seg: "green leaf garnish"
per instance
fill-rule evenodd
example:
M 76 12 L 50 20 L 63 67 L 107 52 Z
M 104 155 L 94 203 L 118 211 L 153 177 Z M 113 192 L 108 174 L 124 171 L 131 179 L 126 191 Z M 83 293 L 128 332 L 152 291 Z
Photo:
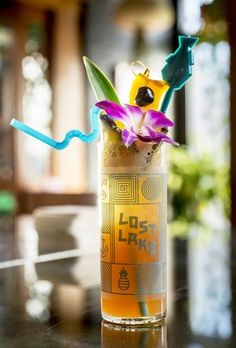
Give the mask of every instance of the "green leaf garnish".
M 105 99 L 120 104 L 120 102 L 114 87 L 110 80 L 108 78 L 100 68 L 94 63 L 89 59 L 87 57 L 83 57 L 83 61 L 85 66 L 86 72 L 92 88 L 95 94 L 97 101 L 100 101 Z

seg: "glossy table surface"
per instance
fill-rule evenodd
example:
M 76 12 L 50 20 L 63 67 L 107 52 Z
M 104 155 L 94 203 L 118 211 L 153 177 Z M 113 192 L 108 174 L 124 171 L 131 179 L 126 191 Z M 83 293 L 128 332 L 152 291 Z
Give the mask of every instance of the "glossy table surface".
M 236 280 L 235 264 L 230 255 L 231 245 L 229 234 L 226 230 L 221 233 L 216 231 L 205 239 L 186 241 L 170 241 L 169 254 L 169 286 L 168 315 L 166 321 L 157 327 L 129 330 L 111 327 L 102 321 L 100 313 L 99 284 L 99 265 L 98 244 L 95 235 L 98 230 L 88 231 L 88 245 L 70 244 L 65 235 L 60 247 L 60 237 L 54 239 L 56 246 L 53 250 L 53 238 L 51 244 L 52 249 L 38 255 L 38 242 L 42 247 L 45 236 L 36 233 L 30 216 L 21 216 L 16 219 L 5 217 L 0 217 L 0 243 L 1 247 L 0 278 L 0 346 L 6 348 L 77 347 L 130 348 L 167 347 L 171 348 L 236 347 L 235 322 L 235 310 Z

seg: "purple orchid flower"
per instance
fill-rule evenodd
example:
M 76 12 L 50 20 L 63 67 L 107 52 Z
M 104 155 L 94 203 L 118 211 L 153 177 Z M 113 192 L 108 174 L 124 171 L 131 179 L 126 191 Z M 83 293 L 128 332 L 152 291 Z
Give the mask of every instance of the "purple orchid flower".
M 107 100 L 102 100 L 104 101 L 97 102 L 96 106 L 105 111 L 108 116 L 113 120 L 117 120 L 124 125 L 124 127 L 121 134 L 124 144 L 128 147 L 135 141 L 139 139 L 144 142 L 150 142 L 157 143 L 164 142 L 175 145 L 179 145 L 177 143 L 165 134 L 155 129 L 173 127 L 174 123 L 169 119 L 162 112 L 151 110 L 147 110 L 145 113 L 140 107 L 126 104 L 123 106 Z

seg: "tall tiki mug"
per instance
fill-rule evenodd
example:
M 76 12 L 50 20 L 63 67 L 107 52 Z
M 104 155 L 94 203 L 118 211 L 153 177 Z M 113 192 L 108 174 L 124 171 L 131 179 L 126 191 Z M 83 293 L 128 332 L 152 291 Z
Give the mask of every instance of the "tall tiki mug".
M 175 125 L 165 114 L 174 91 L 180 89 L 191 76 L 193 63 L 192 50 L 198 39 L 190 36 L 180 36 L 178 49 L 168 56 L 162 71 L 162 81 L 150 79 L 149 72 L 141 62 L 136 62 L 144 69 L 136 75 L 131 87 L 129 104 L 122 105 L 111 82 L 97 65 L 84 56 L 84 63 L 88 77 L 98 102 L 91 109 L 92 132 L 87 135 L 78 130 L 70 130 L 62 141 L 57 141 L 33 129 L 19 121 L 13 119 L 10 125 L 34 137 L 56 149 L 61 150 L 68 146 L 72 138 L 78 138 L 87 144 L 96 140 L 101 129 L 102 133 L 101 142 L 99 146 L 99 178 L 100 184 L 99 195 L 101 238 L 101 301 L 103 318 L 112 323 L 127 325 L 142 325 L 154 323 L 164 318 L 166 314 L 166 258 L 167 192 L 166 165 L 166 148 L 164 143 L 179 145 L 167 135 L 169 128 Z
M 105 142 L 100 147 L 100 181 L 101 229 L 101 298 L 102 314 L 105 319 L 116 323 L 129 324 L 138 324 L 154 322 L 164 317 L 166 313 L 166 260 L 167 256 L 166 237 L 167 194 L 166 177 L 166 158 L 164 145 L 160 147 L 147 143 L 138 148 L 133 145 L 127 149 L 123 143 L 112 143 Z

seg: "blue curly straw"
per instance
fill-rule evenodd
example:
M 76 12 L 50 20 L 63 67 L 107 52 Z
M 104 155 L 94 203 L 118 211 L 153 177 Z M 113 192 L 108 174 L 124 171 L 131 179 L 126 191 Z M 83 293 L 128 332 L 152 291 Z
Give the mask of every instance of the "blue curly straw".
M 98 138 L 100 129 L 99 128 L 99 115 L 101 111 L 98 107 L 94 106 L 91 110 L 90 114 L 91 120 L 92 130 L 90 134 L 86 134 L 78 130 L 72 130 L 68 132 L 65 136 L 64 141 L 58 142 L 51 138 L 35 130 L 21 122 L 13 118 L 10 125 L 15 128 L 39 140 L 55 149 L 60 150 L 65 149 L 70 143 L 72 139 L 76 137 L 80 139 L 83 143 L 89 143 L 93 142 Z

